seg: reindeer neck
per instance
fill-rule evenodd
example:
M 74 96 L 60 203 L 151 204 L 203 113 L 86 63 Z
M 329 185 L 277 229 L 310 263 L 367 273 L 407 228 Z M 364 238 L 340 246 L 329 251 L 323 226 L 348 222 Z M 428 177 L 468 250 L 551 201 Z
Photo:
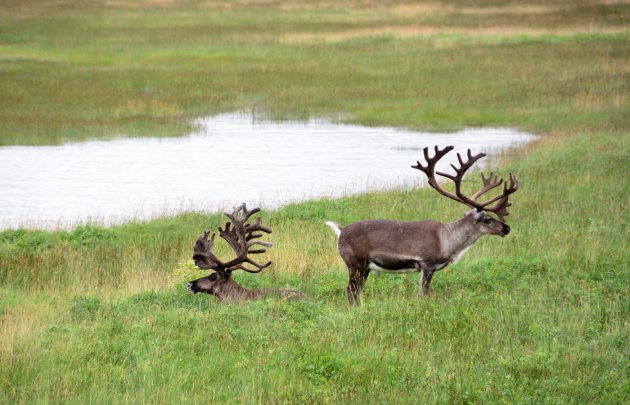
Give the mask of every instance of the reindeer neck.
M 247 299 L 249 294 L 249 289 L 244 288 L 237 283 L 230 277 L 226 282 L 221 285 L 221 287 L 215 290 L 214 294 L 220 301 L 227 300 L 232 300 Z
M 467 215 L 456 221 L 449 223 L 443 225 L 441 236 L 442 250 L 445 255 L 450 257 L 456 255 L 472 246 L 479 238 L 483 234 L 476 229 L 473 217 L 471 215 Z
M 249 289 L 241 286 L 230 277 L 227 282 L 224 283 L 218 291 L 215 291 L 215 296 L 221 301 L 238 301 L 261 298 L 272 296 L 281 296 L 279 289 L 257 288 Z

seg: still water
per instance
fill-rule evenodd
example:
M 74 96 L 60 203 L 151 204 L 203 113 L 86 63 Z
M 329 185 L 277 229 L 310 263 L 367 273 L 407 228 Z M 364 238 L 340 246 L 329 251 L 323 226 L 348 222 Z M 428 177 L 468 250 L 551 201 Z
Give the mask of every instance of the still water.
M 142 138 L 72 143 L 59 146 L 0 147 L 0 229 L 21 227 L 52 228 L 68 228 L 80 223 L 94 222 L 106 225 L 192 210 L 213 211 L 228 209 L 241 202 L 247 202 L 250 207 L 276 208 L 286 203 L 326 196 L 335 196 L 389 188 L 415 187 L 423 184 L 424 174 L 409 167 L 422 157 L 422 147 L 436 145 L 455 145 L 456 149 L 441 161 L 437 169 L 445 171 L 456 158 L 455 152 L 463 152 L 467 149 L 494 154 L 506 148 L 518 146 L 535 139 L 534 135 L 503 128 L 469 129 L 452 133 L 423 133 L 391 128 L 373 128 L 315 120 L 304 122 L 275 122 L 256 120 L 249 114 L 231 113 L 198 120 L 196 132 L 180 138 Z

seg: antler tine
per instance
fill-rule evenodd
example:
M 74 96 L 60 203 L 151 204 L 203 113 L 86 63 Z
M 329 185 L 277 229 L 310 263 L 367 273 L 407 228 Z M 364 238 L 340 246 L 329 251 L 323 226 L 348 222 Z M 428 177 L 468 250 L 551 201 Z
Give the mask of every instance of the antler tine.
M 466 204 L 470 205 L 458 196 L 451 193 L 443 189 L 439 184 L 435 176 L 435 165 L 441 158 L 449 152 L 454 149 L 454 146 L 448 146 L 441 150 L 440 150 L 436 144 L 435 149 L 435 153 L 433 157 L 429 156 L 428 146 L 423 149 L 425 159 L 427 163 L 426 167 L 422 165 L 418 160 L 416 165 L 410 167 L 424 172 L 427 177 L 429 185 L 441 194 L 451 199 Z M 451 178 L 450 174 L 445 176 Z M 462 160 L 458 153 L 458 157 Z M 437 174 L 444 175 L 438 172 Z
M 260 211 L 260 208 L 255 208 L 249 211 L 244 203 L 235 208 L 231 214 L 225 213 L 230 218 L 232 227 L 227 223 L 224 229 L 220 229 L 220 236 L 227 241 L 238 256 L 225 264 L 225 267 L 233 269 L 241 269 L 251 273 L 256 273 L 269 266 L 271 262 L 260 264 L 248 257 L 248 254 L 258 254 L 267 252 L 265 248 L 251 249 L 255 245 L 267 247 L 271 247 L 273 243 L 264 241 L 254 240 L 264 235 L 256 232 L 272 233 L 271 228 L 262 225 L 260 217 L 253 223 L 245 223 L 252 215 Z M 251 270 L 244 266 L 244 262 L 256 266 L 257 270 Z
M 228 243 L 237 254 L 241 254 L 243 247 L 244 246 L 240 243 L 238 235 L 236 235 L 233 229 L 228 229 L 229 233 L 222 229 L 221 237 L 228 242 Z M 269 247 L 273 246 L 272 242 L 256 241 L 246 242 L 245 245 L 248 254 L 256 254 L 265 253 L 266 249 L 262 248 L 258 249 L 251 249 L 251 247 L 255 245 L 259 245 Z
M 272 247 L 274 243 L 265 241 L 260 241 L 252 240 L 260 238 L 264 236 L 262 233 L 253 233 L 259 231 L 267 233 L 272 233 L 271 228 L 264 226 L 260 224 L 260 216 L 256 220 L 255 224 L 245 224 L 245 235 L 246 245 L 249 253 L 254 254 L 258 254 L 266 252 L 266 249 L 263 248 L 259 249 L 249 249 L 255 245 L 258 245 L 268 247 Z
M 197 267 L 202 270 L 217 270 L 221 269 L 223 264 L 214 254 L 214 242 L 216 233 L 212 233 L 211 239 L 208 242 L 208 236 L 211 231 L 204 231 L 203 235 L 199 236 L 194 246 L 194 250 L 193 259 Z
M 509 173 L 510 185 L 508 186 L 506 181 L 504 184 L 504 188 L 501 195 L 495 197 L 483 202 L 479 203 L 480 207 L 487 210 L 485 207 L 517 191 L 519 186 L 517 178 L 511 173 Z
M 427 162 L 427 166 L 425 168 L 418 160 L 416 166 L 411 166 L 411 167 L 422 171 L 429 177 L 433 172 L 435 167 L 435 163 L 441 159 L 445 155 L 449 152 L 454 149 L 454 146 L 448 146 L 441 150 L 440 150 L 437 145 L 433 148 L 435 149 L 435 154 L 433 158 L 429 157 L 428 147 L 423 148 L 424 157 Z
M 226 217 L 227 216 L 234 222 L 236 221 L 242 223 L 246 222 L 252 215 L 260 211 L 260 208 L 253 208 L 252 210 L 248 210 L 245 203 L 243 203 L 240 205 L 235 207 L 233 212 L 231 214 L 225 213 Z M 238 214 L 241 213 L 243 214 Z
M 272 247 L 274 243 L 270 242 L 258 241 L 253 241 L 255 242 L 251 242 L 247 243 L 248 251 L 248 253 L 252 254 L 256 254 L 265 253 L 266 249 L 262 248 L 256 249 L 250 249 L 251 247 L 255 245 L 259 245 L 267 247 Z
M 507 201 L 509 201 L 509 200 L 507 196 L 505 196 L 500 199 L 493 207 L 489 208 L 485 208 L 486 211 L 493 212 L 503 221 L 505 221 L 505 217 L 509 215 L 508 208 L 513 205 Z
M 233 222 L 226 222 L 223 228 L 219 227 L 219 234 L 230 246 L 237 254 L 240 250 L 240 247 L 238 237 L 235 232 L 235 230 L 231 227 Z
M 480 204 L 483 210 L 490 212 L 494 212 L 503 222 L 505 216 L 509 215 L 508 208 L 512 205 L 509 201 L 509 195 L 517 191 L 519 187 L 518 179 L 511 172 L 509 175 L 510 181 L 510 185 L 508 186 L 506 181 L 504 184 L 504 188 L 502 194 L 496 197 L 490 199 Z M 495 202 L 497 203 L 490 207 L 487 206 Z
M 470 198 L 463 194 L 461 190 L 461 182 L 464 175 L 470 167 L 480 159 L 486 156 L 485 152 L 473 156 L 471 150 L 468 148 L 467 155 L 467 160 L 465 163 L 459 153 L 457 155 L 460 167 L 459 168 L 452 164 L 451 165 L 456 172 L 455 176 L 447 173 L 437 172 L 436 174 L 449 178 L 455 183 L 456 194 L 458 201 L 459 201 L 473 208 L 481 209 L 478 203 L 472 198 Z
M 489 177 L 486 179 L 482 171 L 481 176 L 483 184 L 482 188 L 473 195 L 471 199 L 476 201 L 480 196 L 497 187 L 503 182 L 503 179 L 498 179 L 498 176 L 494 176 L 493 180 L 493 172 L 490 172 Z
M 232 222 L 226 222 L 225 229 L 219 228 L 221 237 L 228 242 L 235 252 L 240 252 L 243 246 L 236 231 L 236 226 L 242 223 L 245 245 L 249 253 L 257 254 L 266 252 L 266 249 L 249 250 L 249 248 L 255 245 L 260 245 L 268 247 L 272 246 L 272 242 L 254 241 L 251 240 L 265 236 L 261 233 L 254 233 L 258 231 L 266 233 L 272 233 L 272 228 L 261 225 L 261 221 L 260 217 L 256 218 L 255 223 L 251 224 L 243 223 L 243 219 L 250 216 L 248 215 L 238 216 L 233 214 L 231 215 L 227 214 L 232 220 Z M 257 209 L 247 212 L 252 214 L 261 210 Z M 231 228 L 231 224 L 235 224 L 234 228 Z
M 259 264 L 255 262 L 251 263 L 253 265 L 257 267 L 257 269 L 255 270 L 250 269 L 246 267 L 242 264 L 240 264 L 230 267 L 234 270 L 238 269 L 243 270 L 250 273 L 257 273 L 261 272 L 264 268 L 269 267 L 272 263 L 272 261 L 268 261 L 268 262 L 262 265 Z
M 246 240 L 248 241 L 255 238 L 259 238 L 265 236 L 262 234 L 257 234 L 253 232 L 261 231 L 267 233 L 272 233 L 272 228 L 261 225 L 261 217 L 257 217 L 255 223 L 251 224 L 246 224 L 244 225 L 246 233 Z

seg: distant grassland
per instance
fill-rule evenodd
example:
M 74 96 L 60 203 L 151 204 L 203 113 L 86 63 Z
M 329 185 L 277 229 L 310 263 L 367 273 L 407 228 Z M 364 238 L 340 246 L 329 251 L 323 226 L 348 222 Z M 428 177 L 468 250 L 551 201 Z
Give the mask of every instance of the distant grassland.
M 596 127 L 603 130 L 622 130 L 630 119 L 628 95 L 628 4 L 575 1 L 559 2 L 508 3 L 456 2 L 409 4 L 402 2 L 291 2 L 67 1 L 33 2 L 4 0 L 0 13 L 0 144 L 44 144 L 111 136 L 174 136 L 190 132 L 192 118 L 235 109 L 259 110 L 275 118 L 301 118 L 345 114 L 348 121 L 372 125 L 391 125 L 430 129 L 452 129 L 467 125 L 508 125 L 544 132 L 559 128 Z
M 468 125 L 512 126 L 541 133 L 541 140 L 500 157 L 496 171 L 516 173 L 522 184 L 507 220 L 514 230 L 507 239 L 485 237 L 456 265 L 436 275 L 430 300 L 417 299 L 418 275 L 369 277 L 363 307 L 348 308 L 344 292 L 348 274 L 336 251 L 335 237 L 322 221 L 331 219 L 343 224 L 368 218 L 455 220 L 463 208 L 429 190 L 394 191 L 290 205 L 261 215 L 274 231 L 268 256 L 275 264 L 259 275 L 235 274 L 243 286 L 287 286 L 305 291 L 308 300 L 297 303 L 271 301 L 219 306 L 211 297 L 186 294 L 183 281 L 205 274 L 191 270 L 190 257 L 195 236 L 224 222 L 225 216 L 194 213 L 107 228 L 85 225 L 68 232 L 21 230 L 0 232 L 0 403 L 238 402 L 253 403 L 622 403 L 630 401 L 629 326 L 630 120 L 629 4 L 622 2 L 442 2 L 411 4 L 395 2 L 237 2 L 113 1 L 0 1 L 0 145 L 37 145 L 115 136 L 175 136 L 189 132 L 193 117 L 244 108 L 282 119 L 330 116 L 362 124 L 448 130 Z M 229 255 L 227 246 L 220 246 L 219 255 Z M 249 160 L 256 152 L 243 151 Z

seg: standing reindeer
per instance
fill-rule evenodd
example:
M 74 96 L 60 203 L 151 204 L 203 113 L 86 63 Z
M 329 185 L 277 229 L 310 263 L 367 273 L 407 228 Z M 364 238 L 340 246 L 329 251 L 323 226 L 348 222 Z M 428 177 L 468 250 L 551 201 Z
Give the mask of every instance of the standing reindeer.
M 188 283 L 187 288 L 193 294 L 202 292 L 216 296 L 221 301 L 239 301 L 270 297 L 275 297 L 287 299 L 299 299 L 303 295 L 299 292 L 287 289 L 269 289 L 265 288 L 253 289 L 243 288 L 232 279 L 231 275 L 233 271 L 239 269 L 251 273 L 258 273 L 272 264 L 270 260 L 264 264 L 259 264 L 247 255 L 252 254 L 258 254 L 266 252 L 265 248 L 252 248 L 256 245 L 271 247 L 272 242 L 258 241 L 254 240 L 264 235 L 256 232 L 272 233 L 271 228 L 262 225 L 259 216 L 254 223 L 246 223 L 251 216 L 260 211 L 259 207 L 248 211 L 244 202 L 243 204 L 235 208 L 232 214 L 224 213 L 230 220 L 223 229 L 219 226 L 219 234 L 230 246 L 234 251 L 237 257 L 225 262 L 221 261 L 214 253 L 215 232 L 208 241 L 210 231 L 206 231 L 195 241 L 193 259 L 197 267 L 202 270 L 215 270 L 208 276 L 197 279 Z M 256 269 L 251 269 L 245 266 L 247 263 Z
M 473 156 L 469 148 L 466 162 L 457 154 L 460 166 L 451 165 L 455 171 L 455 175 L 435 171 L 435 164 L 455 147 L 449 146 L 441 150 L 435 145 L 435 155 L 430 158 L 428 147 L 424 147 L 424 155 L 427 165 L 423 166 L 419 161 L 412 168 L 419 170 L 426 174 L 430 186 L 443 195 L 468 206 L 473 209 L 458 220 L 445 224 L 429 220 L 414 222 L 406 222 L 387 220 L 364 220 L 342 227 L 331 221 L 325 223 L 333 229 L 338 238 L 338 250 L 349 271 L 349 284 L 346 291 L 350 304 L 355 304 L 371 270 L 397 274 L 409 272 L 421 272 L 419 291 L 421 296 L 429 296 L 431 281 L 434 273 L 452 263 L 456 263 L 471 246 L 483 235 L 499 235 L 504 238 L 510 231 L 510 227 L 504 222 L 509 207 L 508 196 L 518 190 L 518 181 L 510 172 L 510 185 L 504 184 L 503 192 L 498 196 L 479 202 L 479 197 L 503 183 L 503 179 L 499 180 L 491 173 L 487 179 L 481 174 L 483 184 L 481 189 L 469 198 L 461 192 L 461 181 L 467 170 L 478 160 L 487 155 L 483 153 Z M 455 185 L 455 194 L 445 190 L 438 184 L 435 174 L 451 179 Z M 491 217 L 488 213 L 495 213 L 500 220 Z

